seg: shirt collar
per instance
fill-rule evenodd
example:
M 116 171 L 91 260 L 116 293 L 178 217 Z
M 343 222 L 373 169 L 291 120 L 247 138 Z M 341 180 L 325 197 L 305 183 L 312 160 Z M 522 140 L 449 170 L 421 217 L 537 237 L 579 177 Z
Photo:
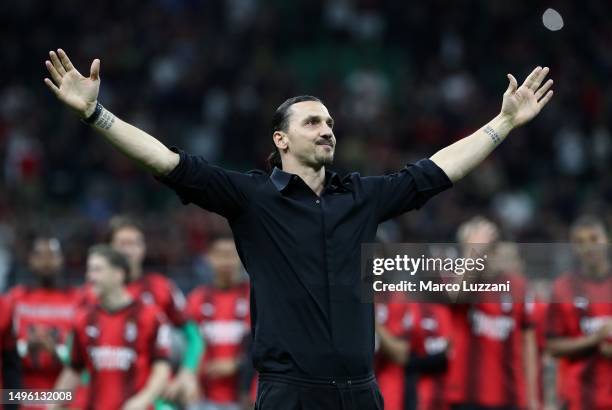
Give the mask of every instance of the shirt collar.
M 296 182 L 298 180 L 299 176 L 284 171 L 277 167 L 276 166 L 273 170 L 270 178 L 278 191 L 283 191 L 292 181 Z M 328 188 L 332 191 L 351 191 L 351 187 L 346 183 L 343 182 L 338 174 L 332 171 L 326 170 L 326 188 Z

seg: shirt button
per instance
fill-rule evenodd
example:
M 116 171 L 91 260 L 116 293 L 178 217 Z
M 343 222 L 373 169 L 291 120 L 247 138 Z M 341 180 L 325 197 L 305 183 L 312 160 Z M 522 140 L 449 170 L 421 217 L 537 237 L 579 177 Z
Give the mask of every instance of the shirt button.
M 317 199 L 316 202 L 318 205 L 320 202 L 320 200 Z

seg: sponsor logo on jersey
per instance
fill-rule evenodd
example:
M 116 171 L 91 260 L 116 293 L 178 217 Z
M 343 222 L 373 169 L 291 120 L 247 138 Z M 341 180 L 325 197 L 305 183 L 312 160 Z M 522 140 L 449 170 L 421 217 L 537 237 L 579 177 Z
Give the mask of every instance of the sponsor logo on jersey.
M 125 371 L 129 369 L 136 359 L 136 352 L 132 349 L 127 347 L 109 346 L 96 346 L 94 347 L 89 347 L 88 351 L 95 369 L 100 370 L 120 370 Z
M 35 305 L 31 305 L 24 303 L 18 303 L 15 307 L 14 317 L 15 319 L 15 329 L 19 329 L 22 321 L 31 320 L 43 320 L 47 319 L 60 320 L 70 320 L 74 317 L 75 311 L 74 306 Z
M 506 340 L 515 327 L 515 322 L 514 318 L 506 316 L 493 316 L 477 310 L 472 310 L 470 315 L 472 327 L 474 334 L 487 337 L 496 340 Z
M 18 303 L 15 308 L 15 316 L 19 319 L 23 320 L 24 318 L 49 319 L 60 319 L 71 320 L 75 314 L 75 310 L 74 306 L 41 305 L 33 305 L 21 303 Z
M 249 330 L 247 327 L 245 322 L 236 320 L 230 320 L 228 321 L 218 321 L 203 323 L 200 328 L 204 338 L 212 345 L 231 344 L 239 344 L 245 335 Z
M 448 344 L 448 340 L 444 337 L 438 336 L 440 337 L 429 337 L 425 338 L 424 345 L 425 350 L 427 354 L 438 354 L 444 352 L 447 348 Z
M 574 299 L 574 306 L 579 309 L 585 310 L 587 309 L 589 305 L 589 301 L 586 297 L 580 296 L 576 296 Z

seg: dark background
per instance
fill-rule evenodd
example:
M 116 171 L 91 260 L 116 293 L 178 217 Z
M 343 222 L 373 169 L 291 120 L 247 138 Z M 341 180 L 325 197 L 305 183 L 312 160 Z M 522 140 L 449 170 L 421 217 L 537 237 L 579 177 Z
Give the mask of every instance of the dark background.
M 141 127 L 164 142 L 207 157 L 212 162 L 238 170 L 261 168 L 272 147 L 269 122 L 276 107 L 287 97 L 310 93 L 323 99 L 336 121 L 338 142 L 335 170 L 377 174 L 400 168 L 403 164 L 432 154 L 449 143 L 478 129 L 498 113 L 507 84 L 506 73 L 513 73 L 520 83 L 536 65 L 550 66 L 556 96 L 535 120 L 513 133 L 477 171 L 425 207 L 385 226 L 393 241 L 454 241 L 457 225 L 476 214 L 488 215 L 500 224 L 507 240 L 551 242 L 566 240 L 568 223 L 583 211 L 593 213 L 612 223 L 612 186 L 608 178 L 612 148 L 610 136 L 612 43 L 611 2 L 602 1 L 447 1 L 317 0 L 135 1 L 22 0 L 0 4 L 1 50 L 0 81 L 0 288 L 18 279 L 32 234 L 44 229 L 63 239 L 71 281 L 81 279 L 87 246 L 103 239 L 107 221 L 114 213 L 131 213 L 145 221 L 150 262 L 174 277 L 187 289 L 207 273 L 202 258 L 213 232 L 228 229 L 221 219 L 191 206 L 183 208 L 173 194 L 114 150 L 57 101 L 43 84 L 48 50 L 64 48 L 82 74 L 88 73 L 92 59 L 101 58 L 101 102 L 118 116 Z M 565 28 L 551 33 L 542 25 L 542 12 L 552 6 L 564 16 Z

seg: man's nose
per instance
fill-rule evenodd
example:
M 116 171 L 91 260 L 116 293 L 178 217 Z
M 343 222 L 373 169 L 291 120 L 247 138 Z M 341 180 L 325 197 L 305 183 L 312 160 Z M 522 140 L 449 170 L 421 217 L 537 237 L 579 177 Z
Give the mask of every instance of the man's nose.
M 330 140 L 333 138 L 333 131 L 327 126 L 325 126 L 324 129 L 321 130 L 320 137 L 325 139 Z

